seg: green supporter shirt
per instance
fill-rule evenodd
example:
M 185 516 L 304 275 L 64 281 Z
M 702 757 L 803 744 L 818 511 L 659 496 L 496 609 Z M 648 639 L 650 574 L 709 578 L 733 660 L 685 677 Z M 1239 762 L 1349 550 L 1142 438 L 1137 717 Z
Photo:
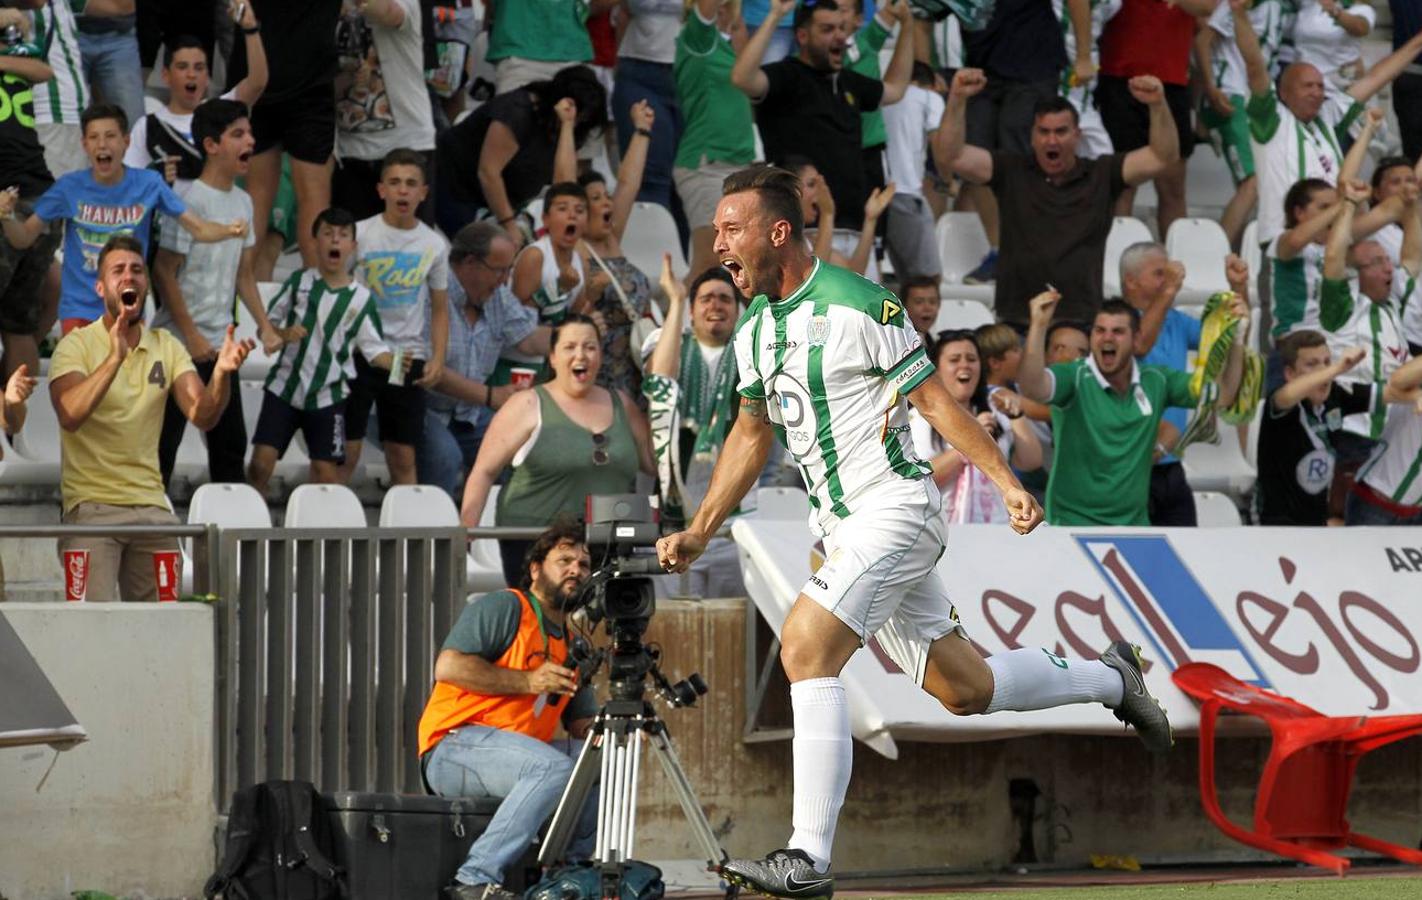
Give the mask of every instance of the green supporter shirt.
M 678 99 L 685 128 L 678 144 L 674 166 L 695 170 L 705 161 L 745 165 L 754 160 L 754 120 L 749 98 L 731 83 L 730 74 L 735 62 L 735 50 L 712 23 L 703 22 L 694 6 L 678 36 L 673 72 Z
M 882 82 L 879 54 L 891 32 L 882 25 L 877 16 L 857 32 L 851 52 L 851 59 L 847 67 L 850 71 Z M 881 110 L 877 108 L 861 114 L 862 146 L 866 148 L 884 146 L 887 141 L 887 134 Z
M 585 0 L 502 0 L 497 6 L 486 58 L 492 63 L 511 57 L 542 61 L 590 62 L 593 57 L 592 46 L 586 27 L 588 4 Z
M 452 650 L 466 655 L 477 656 L 495 664 L 503 655 L 516 637 L 522 613 L 521 602 L 512 590 L 500 590 L 483 595 L 466 604 L 441 649 Z M 585 685 L 571 698 L 563 714 L 564 723 L 595 716 L 598 708 L 595 695 L 591 687 Z M 553 622 L 540 618 L 548 634 L 555 638 L 564 638 L 563 628 Z M 529 592 L 529 599 L 538 602 Z M 565 661 L 553 660 L 565 665 Z
M 1131 388 L 1123 395 L 1109 388 L 1091 357 L 1048 367 L 1055 379 L 1051 400 L 1055 450 L 1047 490 L 1047 520 L 1054 525 L 1079 526 L 1087 525 L 1148 526 L 1149 483 L 1158 423 L 1168 407 L 1193 407 L 1197 399 L 1189 373 L 1161 366 L 1136 363 Z

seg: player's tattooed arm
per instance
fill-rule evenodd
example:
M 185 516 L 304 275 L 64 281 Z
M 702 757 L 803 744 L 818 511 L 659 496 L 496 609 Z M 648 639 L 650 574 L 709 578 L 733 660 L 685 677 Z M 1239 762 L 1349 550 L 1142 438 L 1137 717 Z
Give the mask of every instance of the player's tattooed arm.
M 768 421 L 768 415 L 766 401 L 762 398 L 743 397 L 740 402 L 740 414 L 762 422 Z

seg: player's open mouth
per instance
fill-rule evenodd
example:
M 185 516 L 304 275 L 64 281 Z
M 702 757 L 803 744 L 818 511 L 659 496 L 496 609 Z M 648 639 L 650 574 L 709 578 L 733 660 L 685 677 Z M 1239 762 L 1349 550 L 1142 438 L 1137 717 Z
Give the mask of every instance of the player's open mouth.
M 731 276 L 733 281 L 738 289 L 744 294 L 748 289 L 748 284 L 743 269 L 739 263 L 732 259 L 728 258 L 722 258 L 721 264 Z

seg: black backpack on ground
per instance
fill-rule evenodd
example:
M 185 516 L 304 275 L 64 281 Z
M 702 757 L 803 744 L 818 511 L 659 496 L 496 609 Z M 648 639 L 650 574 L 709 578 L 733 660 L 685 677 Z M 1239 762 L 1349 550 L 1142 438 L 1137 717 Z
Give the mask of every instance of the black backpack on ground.
M 301 781 L 269 781 L 234 792 L 223 859 L 203 890 L 208 900 L 221 897 L 225 900 L 335 900 L 346 895 L 344 872 L 330 861 L 333 842 L 323 803 L 312 784 Z

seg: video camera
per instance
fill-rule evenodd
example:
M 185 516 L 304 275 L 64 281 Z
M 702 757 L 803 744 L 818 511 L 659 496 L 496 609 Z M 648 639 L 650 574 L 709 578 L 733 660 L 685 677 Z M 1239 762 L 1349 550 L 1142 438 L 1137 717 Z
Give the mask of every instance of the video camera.
M 616 700 L 641 700 L 646 676 L 650 675 L 660 695 L 673 706 L 689 706 L 707 692 L 707 685 L 698 673 L 672 684 L 659 669 L 660 648 L 643 644 L 641 639 L 655 611 L 655 589 L 650 576 L 664 574 L 655 554 L 645 553 L 660 538 L 660 529 L 649 498 L 639 495 L 588 496 L 586 508 L 586 540 L 594 570 L 580 592 L 578 604 L 594 628 L 605 619 L 611 647 L 574 655 L 582 680 L 588 681 L 605 660 L 608 664 L 611 694 Z

